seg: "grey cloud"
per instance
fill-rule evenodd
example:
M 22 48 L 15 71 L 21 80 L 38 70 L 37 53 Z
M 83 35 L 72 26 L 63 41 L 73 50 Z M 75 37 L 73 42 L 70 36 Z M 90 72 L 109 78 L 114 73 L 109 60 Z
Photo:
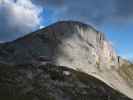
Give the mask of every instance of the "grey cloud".
M 50 6 L 53 7 L 51 6 L 58 7 L 64 4 L 64 0 L 32 0 L 32 2 L 38 5 L 40 5 L 44 7 L 49 6 Z
M 39 2 L 40 4 L 45 4 L 45 6 L 43 5 L 43 7 L 47 6 L 53 6 L 56 12 L 58 12 L 58 18 L 56 19 L 61 20 L 75 20 L 82 21 L 87 23 L 87 22 L 97 25 L 102 23 L 109 17 L 113 10 L 112 8 L 113 2 L 109 0 L 77 0 L 79 1 L 75 0 L 55 0 L 56 2 L 56 3 L 51 1 L 55 1 L 53 0 L 39 0 L 35 2 Z M 50 2 L 47 2 L 48 1 Z M 59 9 L 56 9 L 57 8 Z
M 116 19 L 121 18 L 121 21 L 126 21 L 128 17 L 129 18 L 131 18 L 127 20 L 133 19 L 132 18 L 133 14 L 133 9 L 132 4 L 133 6 L 133 0 L 35 0 L 37 1 L 41 3 L 41 4 L 45 4 L 47 6 L 52 6 L 57 7 L 61 5 L 62 5 L 62 8 L 58 9 L 54 9 L 56 10 L 60 13 L 58 13 L 59 15 L 58 20 L 65 20 L 63 19 L 70 20 L 78 20 L 80 21 L 87 22 L 91 23 L 95 25 L 100 25 L 104 23 L 104 22 L 106 23 L 111 20 L 112 21 Z M 65 10 L 63 11 L 61 10 L 65 8 Z
M 103 21 L 109 17 L 110 17 L 110 12 L 111 14 L 113 10 L 112 9 L 109 5 L 109 4 L 113 3 L 108 0 L 80 0 L 76 1 L 78 0 L 72 0 L 74 1 L 69 1 L 69 3 L 68 3 L 66 11 L 62 14 L 60 18 L 62 18 L 69 19 L 69 18 L 73 20 L 77 20 L 81 21 L 88 22 L 95 24 L 99 24 L 103 22 Z M 106 2 L 108 4 L 103 4 Z
M 126 18 L 133 17 L 133 0 L 116 0 L 115 2 L 116 10 L 115 14 L 121 17 Z

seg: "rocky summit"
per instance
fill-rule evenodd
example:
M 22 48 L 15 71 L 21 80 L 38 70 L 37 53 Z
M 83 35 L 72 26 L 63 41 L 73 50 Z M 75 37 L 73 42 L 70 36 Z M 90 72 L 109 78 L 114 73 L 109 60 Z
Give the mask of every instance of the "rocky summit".
M 31 64 L 35 66 L 44 65 L 48 63 L 59 66 L 67 66 L 67 67 L 77 71 L 81 71 L 89 75 L 95 76 L 96 77 L 118 91 L 120 91 L 129 97 L 133 98 L 133 86 L 129 84 L 129 81 L 127 83 L 127 79 L 123 78 L 123 73 L 125 73 L 125 71 L 120 69 L 126 69 L 120 66 L 124 63 L 128 63 L 130 62 L 123 60 L 120 56 L 119 58 L 117 54 L 114 50 L 110 43 L 106 38 L 103 33 L 100 32 L 91 26 L 80 22 L 74 21 L 61 21 L 63 22 L 58 22 L 49 26 L 45 28 L 29 34 L 25 36 L 10 42 L 0 44 L 0 63 L 4 64 L 13 65 L 27 64 Z M 133 81 L 131 77 L 129 80 Z
M 0 100 L 132 100 L 115 90 L 111 88 L 103 82 L 89 75 L 82 72 L 76 71 L 66 67 L 60 66 L 50 65 L 52 64 L 40 65 L 36 66 L 31 64 L 26 64 L 22 65 L 12 66 L 1 64 L 0 65 Z

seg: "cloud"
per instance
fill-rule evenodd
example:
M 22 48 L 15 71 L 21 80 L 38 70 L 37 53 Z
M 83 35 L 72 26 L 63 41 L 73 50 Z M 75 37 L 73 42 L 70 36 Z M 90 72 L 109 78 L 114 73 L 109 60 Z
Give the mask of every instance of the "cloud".
M 77 20 L 82 21 L 87 23 L 91 23 L 96 26 L 99 25 L 99 26 L 105 23 L 114 22 L 118 21 L 125 22 L 132 20 L 133 16 L 133 10 L 132 3 L 133 5 L 133 0 L 77 0 L 79 1 L 75 0 L 33 0 L 34 2 L 38 4 L 43 5 L 43 7 L 50 6 L 54 7 L 54 8 L 57 13 L 58 10 L 58 20 L 65 20 L 63 19 L 70 20 Z M 65 8 L 65 10 L 61 10 Z M 57 8 L 59 9 L 56 9 Z
M 126 18 L 133 18 L 133 5 L 132 7 L 133 3 L 133 0 L 116 0 L 115 2 L 116 10 L 115 14 L 121 17 Z
M 51 19 L 55 19 L 53 21 L 64 20 L 74 20 L 81 21 L 86 23 L 91 24 L 97 27 L 101 27 L 103 25 L 107 25 L 110 23 L 114 23 L 112 22 L 119 24 L 120 21 L 120 25 L 123 23 L 127 23 L 133 21 L 133 10 L 132 3 L 133 5 L 133 0 L 77 0 L 28 0 L 0 0 L 0 39 L 1 41 L 6 40 L 14 39 L 19 36 L 29 32 L 33 31 L 40 28 L 41 24 L 41 17 L 45 17 L 45 8 L 48 9 L 52 10 L 53 16 L 52 15 L 49 17 L 55 17 Z M 44 16 L 40 16 L 42 11 L 43 8 L 44 10 Z M 42 18 L 44 19 L 42 20 L 48 20 L 46 19 Z
M 0 2 L 0 39 L 1 41 L 5 41 L 14 39 L 19 36 L 24 35 L 24 33 L 27 33 L 32 31 L 36 29 L 40 26 L 40 22 L 41 18 L 39 15 L 40 15 L 42 9 L 35 5 L 29 0 L 4 0 Z
M 32 2 L 38 5 L 40 5 L 44 7 L 48 6 L 55 7 L 59 7 L 65 4 L 64 3 L 65 0 L 32 0 Z
M 128 52 L 124 54 L 121 54 L 121 56 L 125 59 L 132 61 L 133 61 L 133 53 L 132 52 Z
M 77 0 L 79 1 L 75 0 L 32 0 L 34 3 L 42 5 L 44 7 L 53 7 L 56 13 L 57 11 L 58 13 L 58 20 L 77 20 L 85 22 L 91 22 L 95 24 L 103 23 L 101 22 L 104 20 L 106 19 L 104 18 L 110 17 L 110 13 L 112 13 L 112 6 L 109 5 L 112 5 L 112 1 L 111 3 L 110 0 Z M 103 4 L 106 2 L 108 4 Z

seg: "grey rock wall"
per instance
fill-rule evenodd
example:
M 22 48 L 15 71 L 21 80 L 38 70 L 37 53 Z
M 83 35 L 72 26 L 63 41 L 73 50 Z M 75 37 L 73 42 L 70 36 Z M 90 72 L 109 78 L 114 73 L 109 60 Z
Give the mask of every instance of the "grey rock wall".
M 73 69 L 82 71 L 86 73 L 94 76 L 102 80 L 112 87 L 122 92 L 131 97 L 133 97 L 133 88 L 131 88 L 127 82 L 120 76 L 118 72 L 119 66 L 119 61 L 116 53 L 113 49 L 111 45 L 106 39 L 103 33 L 100 32 L 88 25 L 79 22 L 69 21 L 62 21 L 64 22 L 59 22 L 52 25 L 44 29 L 37 31 L 18 39 L 11 42 L 5 43 L 0 45 L 0 63 L 17 64 L 32 63 L 37 64 L 41 62 L 45 63 L 49 62 L 55 64 L 55 65 L 66 66 L 72 66 L 71 68 Z

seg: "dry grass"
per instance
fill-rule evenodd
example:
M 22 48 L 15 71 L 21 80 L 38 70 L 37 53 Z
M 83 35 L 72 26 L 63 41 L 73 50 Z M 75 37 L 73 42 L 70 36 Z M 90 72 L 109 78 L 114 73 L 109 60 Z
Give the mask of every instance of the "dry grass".
M 133 64 L 128 65 L 124 64 L 119 68 L 119 70 L 118 71 L 121 76 L 131 85 L 132 88 L 133 86 Z

